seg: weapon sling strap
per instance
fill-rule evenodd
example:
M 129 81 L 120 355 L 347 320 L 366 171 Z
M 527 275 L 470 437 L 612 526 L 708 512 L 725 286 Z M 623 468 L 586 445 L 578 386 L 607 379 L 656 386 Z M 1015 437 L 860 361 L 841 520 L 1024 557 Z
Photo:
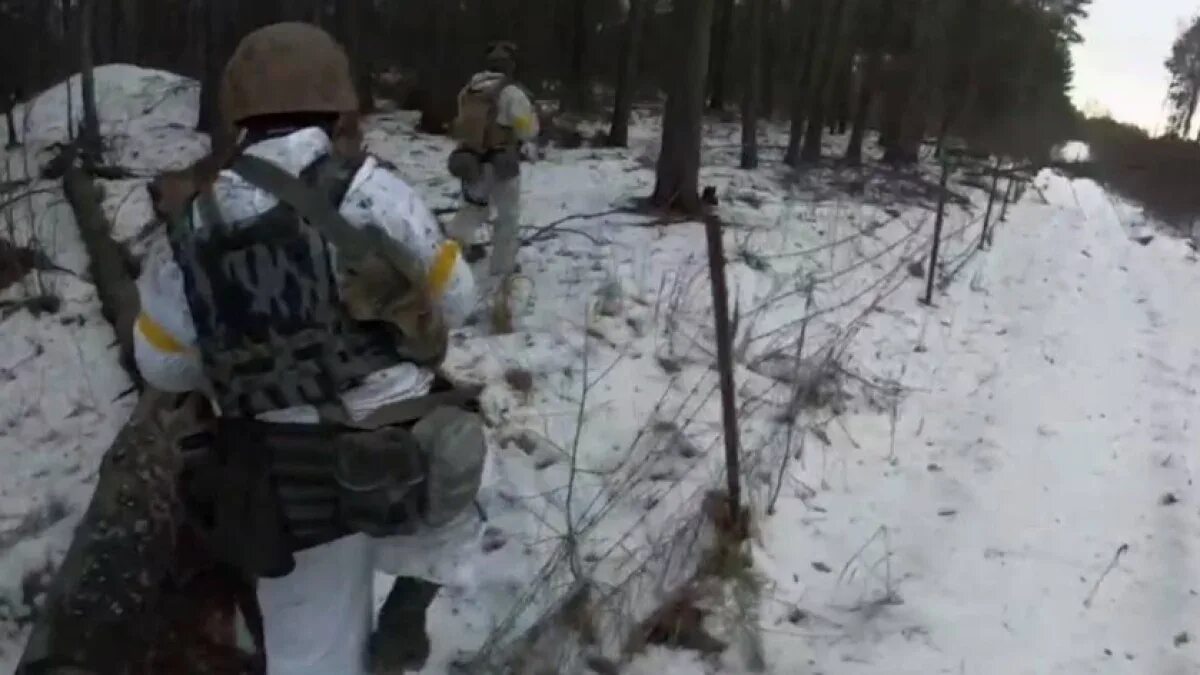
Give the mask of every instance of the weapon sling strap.
M 380 252 L 374 237 L 367 231 L 350 224 L 325 196 L 297 177 L 268 161 L 251 155 L 243 154 L 234 159 L 231 170 L 252 185 L 273 195 L 291 207 L 306 221 L 323 235 L 338 249 L 339 257 L 352 260 L 360 259 L 372 252 Z
M 234 160 L 230 169 L 252 185 L 273 195 L 293 208 L 297 214 L 314 227 L 338 249 L 339 260 L 356 260 L 373 253 L 398 254 L 394 246 L 382 245 L 372 233 L 349 223 L 334 207 L 324 195 L 303 181 L 270 162 L 244 153 Z M 474 399 L 480 392 L 480 387 L 469 387 L 396 402 L 384 406 L 366 419 L 359 421 L 352 420 L 342 405 L 332 404 L 318 407 L 319 415 L 323 422 L 354 428 L 369 429 L 414 422 L 441 405 L 460 406 Z

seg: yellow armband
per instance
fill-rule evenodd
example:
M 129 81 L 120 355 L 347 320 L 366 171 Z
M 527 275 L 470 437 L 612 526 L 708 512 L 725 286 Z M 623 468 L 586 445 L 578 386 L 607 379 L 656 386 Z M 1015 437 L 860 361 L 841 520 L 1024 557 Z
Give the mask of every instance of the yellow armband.
M 146 314 L 142 313 L 138 316 L 135 326 L 149 344 L 158 351 L 169 354 L 177 354 L 185 352 L 187 348 L 183 345 L 163 327 Z
M 534 119 L 532 115 L 524 115 L 515 118 L 513 122 L 513 128 L 519 137 L 525 138 L 533 134 L 534 127 Z
M 446 240 L 438 249 L 428 273 L 427 281 L 431 297 L 436 298 L 441 296 L 449 284 L 460 254 L 460 246 L 455 240 Z

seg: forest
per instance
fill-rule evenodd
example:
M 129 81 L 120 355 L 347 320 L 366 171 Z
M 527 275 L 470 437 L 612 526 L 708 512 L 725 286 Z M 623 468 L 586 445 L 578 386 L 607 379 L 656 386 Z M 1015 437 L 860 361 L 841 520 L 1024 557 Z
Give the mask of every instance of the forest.
M 1170 127 L 1162 138 L 1108 119 L 1086 119 L 1072 104 L 1073 54 L 1090 0 L 0 0 L 0 62 L 8 138 L 0 264 L 0 420 L 11 433 L 0 444 L 0 572 L 0 661 L 89 652 L 170 674 L 248 657 L 231 627 L 246 598 L 243 578 L 177 560 L 193 554 L 170 509 L 179 457 L 169 443 L 212 415 L 200 397 L 158 393 L 133 366 L 132 332 L 139 316 L 137 279 L 165 228 L 151 189 L 231 139 L 216 101 L 224 67 L 243 36 L 284 19 L 319 24 L 343 44 L 352 65 L 367 150 L 409 184 L 437 223 L 463 206 L 461 184 L 445 175 L 459 93 L 496 40 L 518 44 L 516 79 L 532 94 L 542 129 L 523 171 L 520 292 L 503 330 L 477 321 L 456 329 L 440 376 L 478 388 L 494 475 L 480 492 L 478 543 L 436 589 L 427 673 L 733 673 L 715 662 L 734 653 L 750 672 L 870 664 L 883 674 L 900 654 L 933 671 L 967 671 L 929 633 L 965 652 L 1027 640 L 1031 659 L 1062 648 L 1038 625 L 1009 627 L 997 608 L 995 633 L 963 631 L 958 606 L 977 601 L 979 576 L 1014 563 L 1032 526 L 1009 501 L 1069 510 L 1069 492 L 1036 481 L 1047 455 L 1092 462 L 1090 435 L 1054 455 L 1056 439 L 1120 416 L 1085 388 L 1063 393 L 1033 381 L 1063 363 L 1119 391 L 1153 381 L 1138 369 L 1165 312 L 1154 292 L 1190 277 L 1185 254 L 1154 234 L 1128 238 L 1124 196 L 1172 225 L 1187 225 L 1200 203 L 1189 183 L 1196 164 L 1195 110 L 1200 99 L 1200 27 L 1186 29 L 1168 56 Z M 107 609 L 118 617 L 94 629 L 73 613 L 71 590 L 97 582 L 121 556 L 90 566 L 104 526 L 130 510 L 124 475 L 134 465 L 160 478 L 132 496 L 154 512 L 136 568 L 147 572 Z M 661 648 L 703 654 L 704 669 L 622 669 Z M 1109 566 L 1054 562 L 1070 582 L 1096 579 L 1085 609 L 1129 549 L 1117 544 Z M 1135 395 L 1147 417 L 1189 400 L 1165 385 Z M 959 563 L 962 541 L 974 546 L 971 572 L 942 585 L 941 571 Z M 994 496 L 988 478 L 1013 455 L 1026 462 Z M 1091 147 L 1091 161 L 1065 163 L 1054 151 L 1075 138 Z M 989 540 L 1004 509 L 1015 513 L 1004 550 Z M 1090 326 L 1112 315 L 1124 318 L 1124 343 Z M 1084 491 L 1105 467 L 1061 472 Z M 1049 611 L 1078 619 L 1079 598 L 1069 595 Z M 1050 542 L 1081 549 L 1101 537 L 1069 518 L 1088 538 Z M 1045 598 L 1030 585 L 1030 608 Z
M 1070 103 L 1071 45 L 1080 40 L 1077 27 L 1089 0 L 688 0 L 472 0 L 450 3 L 439 0 L 261 0 L 84 0 L 56 2 L 25 1 L 0 4 L 0 62 L 6 70 L 4 99 L 14 103 L 77 71 L 87 73 L 95 64 L 126 62 L 178 72 L 203 83 L 199 129 L 215 132 L 215 86 L 223 64 L 242 34 L 279 20 L 307 20 L 328 28 L 349 47 L 365 107 L 386 99 L 394 106 L 422 111 L 421 129 L 441 133 L 453 115 L 456 90 L 477 65 L 484 46 L 494 39 L 515 40 L 520 46 L 520 77 L 538 96 L 548 119 L 582 116 L 609 120 L 610 131 L 598 144 L 625 144 L 630 110 L 635 104 L 665 105 L 663 183 L 656 192 L 656 201 L 696 210 L 696 151 L 704 114 L 743 119 L 743 166 L 757 165 L 757 118 L 790 120 L 791 132 L 782 157 L 792 167 L 827 159 L 861 162 L 865 134 L 877 131 L 887 164 L 912 165 L 926 139 L 940 151 L 947 138 L 959 139 L 979 152 L 1018 161 L 1045 162 L 1051 145 L 1069 136 L 1079 119 Z M 848 134 L 849 140 L 843 157 L 821 157 L 824 134 Z M 99 136 L 83 127 L 82 138 Z

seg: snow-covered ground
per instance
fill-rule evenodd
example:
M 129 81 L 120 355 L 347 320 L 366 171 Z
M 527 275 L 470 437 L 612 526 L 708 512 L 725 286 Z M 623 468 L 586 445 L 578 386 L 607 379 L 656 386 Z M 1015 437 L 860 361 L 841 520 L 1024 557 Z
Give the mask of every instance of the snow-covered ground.
M 737 348 L 740 419 L 749 492 L 760 515 L 774 495 L 783 458 L 790 454 L 774 515 L 758 517 L 753 560 L 764 600 L 757 609 L 767 670 L 774 673 L 1181 673 L 1197 671 L 1195 570 L 1188 552 L 1199 534 L 1189 469 L 1197 454 L 1187 431 L 1197 400 L 1188 380 L 1200 372 L 1193 336 L 1200 335 L 1200 317 L 1172 300 L 1200 276 L 1184 243 L 1160 235 L 1145 246 L 1130 242 L 1128 225 L 1138 216 L 1093 185 L 1045 174 L 999 228 L 994 248 L 972 258 L 983 194 L 955 179 L 952 188 L 975 201 L 975 210 L 950 209 L 943 258 L 956 279 L 929 309 L 915 302 L 924 285 L 908 269 L 925 256 L 932 229 L 927 172 L 918 177 L 825 168 L 798 175 L 780 164 L 784 128 L 763 129 L 764 167 L 754 173 L 737 170 L 737 126 L 714 123 L 707 128 L 703 183 L 717 188 L 738 322 Z M 490 520 L 432 608 L 433 656 L 424 673 L 445 673 L 449 663 L 526 627 L 564 594 L 576 573 L 637 597 L 612 596 L 636 613 L 658 600 L 641 582 L 688 555 L 703 491 L 721 484 L 720 427 L 703 228 L 627 212 L 631 200 L 651 192 L 658 123 L 648 114 L 636 121 L 631 150 L 548 148 L 546 159 L 526 169 L 523 221 L 535 240 L 522 250 L 521 310 L 514 335 L 494 337 L 478 325 L 457 336 L 447 368 L 482 383 L 493 454 L 483 504 Z M 5 237 L 38 244 L 66 273 L 34 273 L 0 293 L 0 302 L 47 291 L 64 297 L 61 311 L 36 317 L 22 310 L 0 321 L 0 663 L 15 664 L 38 580 L 59 561 L 95 482 L 95 467 L 134 403 L 84 272 L 87 258 L 54 183 L 32 184 L 51 191 L 8 211 Z M 167 74 L 112 65 L 98 71 L 102 115 L 114 140 L 111 161 L 146 173 L 179 166 L 203 153 L 207 141 L 189 130 L 194 116 L 194 86 Z M 443 172 L 448 141 L 414 133 L 409 113 L 371 118 L 367 146 L 395 164 L 437 210 L 453 208 L 457 186 Z M 106 206 L 118 236 L 137 254 L 155 237 L 142 180 L 106 182 Z M 654 646 L 630 666 L 629 673 L 739 673 L 747 670 L 736 648 L 713 658 Z M 27 127 L 36 151 L 65 134 L 65 86 L 31 105 Z M 813 406 L 792 405 L 796 394 L 832 352 L 840 369 Z M 27 154 L 8 153 L 7 166 L 26 166 Z

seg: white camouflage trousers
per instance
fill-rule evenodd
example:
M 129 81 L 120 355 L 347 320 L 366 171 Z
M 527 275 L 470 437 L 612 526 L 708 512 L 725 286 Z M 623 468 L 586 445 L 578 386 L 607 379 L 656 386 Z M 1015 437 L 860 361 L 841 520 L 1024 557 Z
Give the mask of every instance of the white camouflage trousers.
M 496 179 L 491 164 L 484 164 L 482 177 L 471 183 L 463 183 L 463 203 L 447 228 L 447 235 L 465 247 L 475 243 L 478 230 L 489 218 L 494 207 L 496 214 L 493 225 L 492 253 L 489 266 L 490 275 L 497 278 L 506 277 L 515 271 L 517 254 L 519 246 L 521 180 L 519 176 L 506 180 Z

